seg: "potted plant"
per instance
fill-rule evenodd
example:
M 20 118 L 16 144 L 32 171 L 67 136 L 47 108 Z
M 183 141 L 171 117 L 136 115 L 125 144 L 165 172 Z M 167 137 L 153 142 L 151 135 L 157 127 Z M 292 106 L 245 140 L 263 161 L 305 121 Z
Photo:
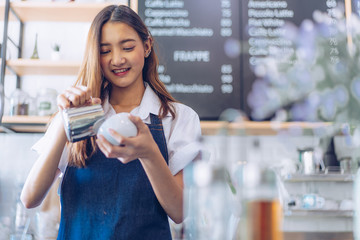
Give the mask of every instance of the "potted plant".
M 60 44 L 56 43 L 52 45 L 51 59 L 54 60 L 59 60 L 60 58 Z

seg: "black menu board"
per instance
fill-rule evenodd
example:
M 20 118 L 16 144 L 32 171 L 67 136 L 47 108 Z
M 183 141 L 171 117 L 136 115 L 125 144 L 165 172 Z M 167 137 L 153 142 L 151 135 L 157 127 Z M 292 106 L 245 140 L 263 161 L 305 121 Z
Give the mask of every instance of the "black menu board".
M 247 103 L 247 97 L 255 78 L 252 67 L 270 54 L 269 48 L 284 51 L 292 51 L 290 42 L 282 37 L 282 28 L 287 21 L 299 26 L 304 19 L 312 19 L 315 10 L 326 12 L 331 16 L 336 7 L 347 2 L 352 5 L 352 11 L 358 13 L 360 0 L 239 0 L 146 0 L 139 1 L 138 12 L 158 44 L 160 63 L 159 71 L 161 80 L 165 83 L 167 88 L 176 99 L 192 107 L 199 115 L 202 120 L 213 119 L 218 119 L 221 112 L 228 108 L 235 108 L 240 109 L 250 116 L 250 109 Z
M 239 17 L 240 9 L 238 0 L 218 0 L 214 1 L 204 0 L 146 0 L 139 2 L 138 13 L 148 27 L 158 46 L 158 52 L 160 63 L 159 70 L 160 78 L 165 84 L 169 92 L 179 101 L 193 108 L 199 115 L 202 120 L 218 119 L 222 111 L 228 108 L 241 108 L 241 100 L 240 59 L 240 22 Z

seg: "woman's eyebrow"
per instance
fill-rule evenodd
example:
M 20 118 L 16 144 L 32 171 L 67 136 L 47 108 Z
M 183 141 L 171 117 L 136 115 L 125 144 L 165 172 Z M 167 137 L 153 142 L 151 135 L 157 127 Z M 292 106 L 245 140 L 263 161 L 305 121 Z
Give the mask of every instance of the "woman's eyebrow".
M 127 42 L 135 42 L 135 39 L 126 39 L 122 40 L 118 43 L 123 44 Z M 101 48 L 103 46 L 108 46 L 112 44 L 109 43 L 100 43 Z
M 128 42 L 134 41 L 135 43 L 135 41 L 136 40 L 132 39 L 128 38 L 130 39 L 125 39 L 119 42 L 122 44 Z

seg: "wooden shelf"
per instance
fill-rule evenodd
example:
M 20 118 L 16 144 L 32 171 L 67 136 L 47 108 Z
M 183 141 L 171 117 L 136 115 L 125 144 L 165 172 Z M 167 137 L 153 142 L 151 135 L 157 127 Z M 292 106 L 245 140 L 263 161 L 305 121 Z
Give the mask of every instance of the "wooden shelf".
M 27 125 L 35 124 L 37 125 L 46 124 L 49 122 L 50 118 L 50 116 L 3 116 L 2 121 L 3 123 L 12 124 L 29 124 Z
M 75 22 L 91 22 L 98 12 L 105 7 L 114 3 L 109 2 L 101 3 L 90 3 L 68 2 L 37 2 L 33 1 L 29 2 L 25 1 L 21 1 L 17 2 L 10 2 L 11 6 L 14 11 L 19 17 L 23 22 L 32 21 L 52 21 Z M 4 16 L 4 8 L 5 4 L 3 1 L 0 5 L 0 16 L 3 20 Z M 10 13 L 10 20 L 15 20 L 16 18 Z
M 2 125 L 8 129 L 9 129 L 16 132 L 27 132 L 38 133 L 42 133 L 46 131 L 47 124 L 48 124 L 50 120 L 50 116 L 3 116 L 2 121 Z M 2 132 L 2 130 L 0 127 L 0 132 Z
M 282 123 L 278 129 L 274 129 L 271 122 L 256 122 L 248 121 L 241 124 L 236 123 L 227 124 L 226 122 L 216 121 L 201 121 L 202 135 L 216 135 L 221 134 L 228 125 L 228 133 L 231 135 L 239 135 L 240 133 L 244 135 L 276 135 L 279 130 L 285 130 L 291 127 L 296 126 L 305 129 L 310 129 L 315 128 L 321 126 L 329 126 L 329 123 L 318 123 L 298 122 L 294 122 Z M 17 127 L 21 126 L 29 128 L 30 132 L 33 126 L 42 126 L 43 132 L 45 129 L 45 125 L 49 122 L 50 118 L 49 116 L 41 117 L 43 116 L 3 116 L 2 123 L 6 126 L 10 128 Z M 344 174 L 340 177 L 343 178 Z
M 202 121 L 201 123 L 203 135 L 216 135 L 220 134 L 235 135 L 276 135 L 280 131 L 295 129 L 300 129 L 303 131 L 303 135 L 313 135 L 313 130 L 319 128 L 325 128 L 331 126 L 331 123 L 325 122 L 284 122 L 280 123 L 268 122 L 269 121 L 264 122 L 246 121 L 239 123 L 230 123 L 218 121 Z
M 54 61 L 50 60 L 18 59 L 13 60 L 8 60 L 6 65 L 14 71 L 20 76 L 29 75 L 77 75 L 79 70 L 80 64 L 82 64 L 78 61 Z

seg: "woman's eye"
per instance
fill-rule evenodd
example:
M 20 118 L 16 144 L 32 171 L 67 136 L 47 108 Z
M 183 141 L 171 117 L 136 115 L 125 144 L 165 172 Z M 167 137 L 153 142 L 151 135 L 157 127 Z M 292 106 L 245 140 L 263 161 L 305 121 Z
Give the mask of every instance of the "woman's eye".
M 124 48 L 125 51 L 130 51 L 134 49 L 134 47 L 127 47 L 129 48 Z
M 110 52 L 110 50 L 102 50 L 101 49 L 100 54 L 106 54 Z

